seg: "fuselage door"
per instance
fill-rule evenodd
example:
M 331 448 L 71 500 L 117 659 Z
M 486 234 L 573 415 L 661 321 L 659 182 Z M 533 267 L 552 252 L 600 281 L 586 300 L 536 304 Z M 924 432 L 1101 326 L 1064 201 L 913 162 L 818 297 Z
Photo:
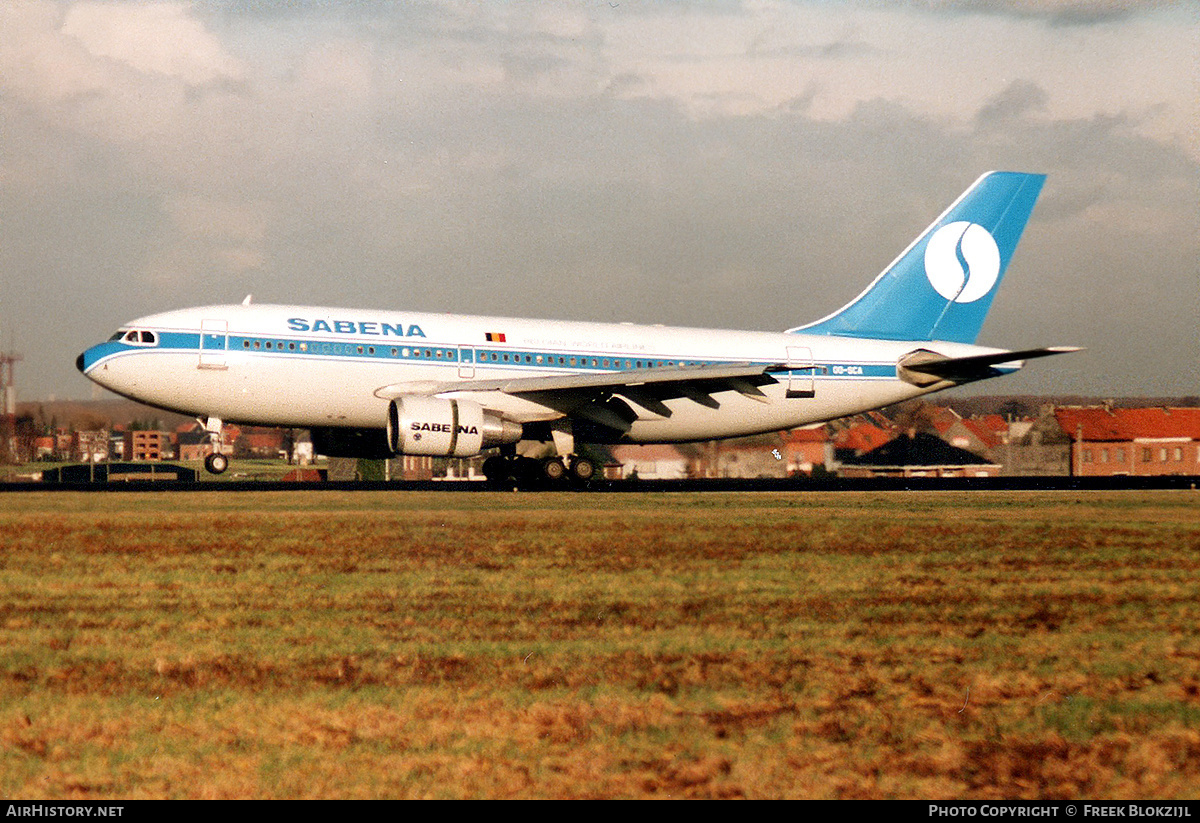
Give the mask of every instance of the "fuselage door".
M 227 369 L 228 325 L 227 320 L 220 320 L 207 319 L 201 321 L 201 326 L 198 369 Z
M 786 351 L 786 364 L 789 369 L 786 394 L 787 398 L 811 398 L 815 396 L 814 383 L 814 363 L 811 348 L 787 346 Z
M 458 349 L 458 361 L 459 363 L 458 374 L 460 378 L 469 379 L 473 378 L 475 373 L 475 348 L 467 346 L 460 346 Z

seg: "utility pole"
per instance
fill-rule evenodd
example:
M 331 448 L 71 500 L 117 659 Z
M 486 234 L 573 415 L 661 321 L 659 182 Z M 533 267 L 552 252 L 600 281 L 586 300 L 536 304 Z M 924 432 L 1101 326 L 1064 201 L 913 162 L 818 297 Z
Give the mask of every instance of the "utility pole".
M 1074 453 L 1074 476 L 1082 476 L 1082 463 L 1083 437 L 1082 424 L 1078 423 L 1076 429 L 1076 439 Z
M 22 359 L 22 355 L 12 352 L 0 353 L 0 463 L 17 463 L 16 424 L 16 401 L 14 371 L 14 365 Z

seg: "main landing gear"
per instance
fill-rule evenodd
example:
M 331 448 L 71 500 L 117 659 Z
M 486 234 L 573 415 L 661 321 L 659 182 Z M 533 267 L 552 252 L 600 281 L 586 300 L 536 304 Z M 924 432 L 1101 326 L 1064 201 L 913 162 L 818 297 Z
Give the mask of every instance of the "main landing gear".
M 571 419 L 564 418 L 548 422 L 540 431 L 526 427 L 526 433 L 532 434 L 531 441 L 552 444 L 549 455 L 538 458 L 517 455 L 518 442 L 500 446 L 500 454 L 484 460 L 482 470 L 490 485 L 497 488 L 540 489 L 585 488 L 598 479 L 598 466 L 594 461 L 576 453 L 572 423 Z M 565 461 L 562 455 L 568 456 Z
M 500 486 L 514 484 L 521 489 L 541 489 L 579 487 L 586 487 L 596 478 L 598 471 L 596 464 L 588 458 L 575 455 L 565 462 L 561 457 L 555 456 L 538 459 L 513 455 L 497 455 L 484 460 L 482 470 L 489 483 Z

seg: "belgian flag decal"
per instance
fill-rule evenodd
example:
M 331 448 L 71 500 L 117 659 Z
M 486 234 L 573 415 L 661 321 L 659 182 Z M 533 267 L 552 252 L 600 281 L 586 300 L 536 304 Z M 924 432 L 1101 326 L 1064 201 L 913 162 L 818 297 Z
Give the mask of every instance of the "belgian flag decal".
M 506 342 L 506 337 L 504 333 L 486 333 L 486 340 L 489 342 L 497 342 L 501 343 Z

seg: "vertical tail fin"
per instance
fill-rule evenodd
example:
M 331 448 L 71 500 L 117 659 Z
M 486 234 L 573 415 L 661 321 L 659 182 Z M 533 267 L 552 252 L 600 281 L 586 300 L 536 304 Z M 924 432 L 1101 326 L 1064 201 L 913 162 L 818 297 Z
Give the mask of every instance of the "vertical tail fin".
M 849 305 L 817 322 L 788 330 L 798 333 L 901 340 L 943 340 L 973 344 L 1045 181 L 1045 175 L 1010 172 L 990 172 L 982 176 L 931 225 Z

